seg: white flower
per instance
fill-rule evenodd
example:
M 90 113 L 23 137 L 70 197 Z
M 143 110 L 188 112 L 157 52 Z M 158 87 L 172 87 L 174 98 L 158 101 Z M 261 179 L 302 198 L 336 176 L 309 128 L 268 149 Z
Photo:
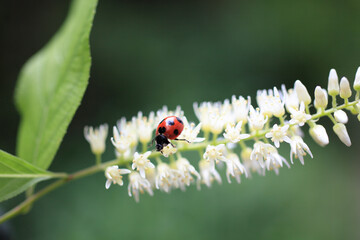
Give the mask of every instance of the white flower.
M 246 169 L 240 162 L 240 160 L 238 156 L 236 154 L 232 153 L 227 156 L 228 159 L 226 163 L 227 167 L 226 172 L 228 182 L 231 183 L 231 181 L 230 176 L 234 176 L 238 183 L 242 182 L 241 181 L 240 176 L 243 174 L 245 174 L 246 179 L 248 177 Z
M 174 147 L 170 144 L 168 144 L 168 145 L 164 147 L 161 151 L 161 152 L 164 157 L 168 157 L 173 154 L 177 152 L 177 148 Z
M 231 106 L 228 100 L 225 100 L 223 105 L 221 102 L 210 103 L 212 102 L 202 102 L 199 107 L 197 103 L 194 103 L 194 110 L 197 117 L 202 124 L 201 127 L 206 132 L 210 131 L 215 134 L 220 134 L 222 131 L 226 123 L 233 121 L 233 118 L 231 110 Z
M 267 138 L 271 138 L 277 148 L 279 148 L 281 142 L 286 141 L 284 142 L 290 143 L 291 141 L 291 140 L 287 135 L 287 131 L 289 127 L 289 125 L 285 125 L 281 127 L 279 127 L 276 123 L 272 128 L 270 132 L 266 133 L 265 137 Z
M 114 146 L 119 153 L 123 154 L 127 151 L 128 151 L 131 145 L 131 138 L 122 134 L 121 135 L 115 126 L 113 128 L 113 136 L 111 139 L 111 141 Z
M 200 133 L 202 123 L 199 123 L 195 128 L 195 124 L 193 123 L 189 123 L 186 117 L 183 117 L 182 119 L 184 124 L 184 128 L 182 132 L 178 137 L 178 139 L 185 139 L 191 143 L 200 142 L 201 142 L 205 140 L 205 138 L 200 138 L 196 136 Z
M 326 107 L 328 103 L 328 97 L 327 92 L 326 90 L 321 88 L 322 87 L 317 86 L 315 89 L 315 98 L 314 102 L 315 108 L 319 109 L 323 108 L 322 109 L 326 108 Z
M 156 113 L 155 123 L 159 123 L 165 118 L 169 116 L 176 116 L 180 118 L 181 119 L 183 119 L 184 113 L 184 112 L 185 111 L 181 110 L 181 106 L 177 106 L 175 110 L 176 111 L 169 111 L 167 106 L 164 105 L 161 110 L 160 108 Z
M 150 112 L 149 117 L 147 117 L 143 116 L 142 112 L 138 112 L 138 115 L 136 119 L 137 129 L 138 136 L 141 143 L 146 144 L 152 140 L 152 134 L 154 129 L 156 128 L 155 123 L 155 116 L 154 112 Z
M 253 162 L 254 160 L 258 161 L 261 167 L 264 168 L 266 167 L 269 171 L 271 167 L 278 166 L 282 167 L 284 161 L 288 165 L 286 161 L 283 157 L 279 155 L 275 147 L 269 144 L 265 144 L 265 143 L 259 141 L 254 144 L 254 147 L 250 157 Z
M 348 118 L 346 113 L 342 110 L 338 110 L 334 112 L 334 116 L 337 122 L 339 122 L 345 124 L 348 122 Z
M 324 146 L 328 144 L 329 143 L 329 139 L 325 128 L 321 125 L 316 124 L 315 126 L 311 128 L 309 132 L 311 136 L 320 146 Z
M 148 158 L 151 153 L 151 151 L 148 151 L 143 154 L 139 154 L 138 152 L 135 152 L 132 167 L 133 170 L 137 169 L 142 177 L 145 178 L 145 170 L 149 168 L 155 168 L 155 167 Z
M 191 165 L 187 159 L 183 158 L 179 158 L 175 163 L 175 168 L 176 166 L 177 171 L 180 175 L 178 178 L 178 182 L 181 187 L 184 184 L 188 186 L 189 186 L 193 179 L 192 175 L 196 176 L 198 180 L 198 182 L 201 178 L 200 174 L 196 171 L 195 167 Z
M 289 169 L 290 167 L 285 158 L 281 156 L 278 152 L 276 148 L 269 144 L 268 145 L 270 146 L 267 146 L 267 154 L 265 163 L 267 170 L 276 169 L 283 166 L 283 163 L 288 166 Z M 275 171 L 277 174 L 279 173 L 275 170 Z
M 355 75 L 355 78 L 353 86 L 354 90 L 359 91 L 360 91 L 360 68 L 359 66 Z
M 273 115 L 277 117 L 281 117 L 285 112 L 284 108 L 284 104 L 276 87 L 274 87 L 274 90 L 267 90 L 269 91 L 263 90 L 258 90 L 257 93 L 257 97 L 256 97 L 259 108 L 263 115 L 270 117 Z
M 335 132 L 339 138 L 346 146 L 350 147 L 351 145 L 351 141 L 349 136 L 345 125 L 341 123 L 338 123 L 333 126 L 334 133 Z
M 299 102 L 304 102 L 305 105 L 307 105 L 311 103 L 311 98 L 306 88 L 301 82 L 300 80 L 296 80 L 294 85 L 294 89 L 296 93 L 299 100 Z
M 127 174 L 131 173 L 131 171 L 127 169 L 119 169 L 117 165 L 115 165 L 113 166 L 107 167 L 105 171 L 105 175 L 107 179 L 105 186 L 106 190 L 107 188 L 108 190 L 112 183 L 115 184 L 117 184 L 121 186 L 123 185 L 123 182 L 121 174 Z
M 287 92 L 285 85 L 282 85 L 282 90 L 283 100 L 285 104 L 287 111 L 289 112 L 292 110 L 298 110 L 300 104 L 296 93 L 293 89 L 289 89 Z
M 291 117 L 290 124 L 298 124 L 299 126 L 303 126 L 306 122 L 307 121 L 311 119 L 311 115 L 305 113 L 305 107 L 304 102 L 301 102 L 299 110 L 291 109 L 290 108 Z
M 204 154 L 203 153 L 203 158 L 209 162 L 211 166 L 215 169 L 215 162 L 222 161 L 226 162 L 226 159 L 224 155 L 226 148 L 224 144 L 221 144 L 216 146 L 210 145 L 208 145 Z
M 136 202 L 139 202 L 139 193 L 144 193 L 144 191 L 147 191 L 149 195 L 153 196 L 153 191 L 152 191 L 150 182 L 146 179 L 140 176 L 141 175 L 137 172 L 132 172 L 129 176 L 128 194 L 131 198 L 134 194 L 134 197 Z
M 351 97 L 352 94 L 349 81 L 348 80 L 346 77 L 342 77 L 340 83 L 340 97 L 344 99 L 346 99 L 350 97 Z
M 335 69 L 331 69 L 329 74 L 328 83 L 328 91 L 329 95 L 334 96 L 338 95 L 339 93 L 339 89 L 338 76 Z
M 137 130 L 136 117 L 133 117 L 131 121 L 129 122 L 127 122 L 125 117 L 123 117 L 118 121 L 117 122 L 117 127 L 119 131 L 120 134 L 127 138 L 130 143 L 130 146 L 134 147 L 137 145 L 138 141 L 138 135 Z
M 241 95 L 238 100 L 234 94 L 232 97 L 232 105 L 234 117 L 236 122 L 242 121 L 244 125 L 245 124 L 246 124 L 248 120 L 248 116 L 250 103 L 251 101 L 249 96 L 246 101 Z
M 268 117 L 263 115 L 257 107 L 256 111 L 253 107 L 254 106 L 250 106 L 250 115 L 248 119 L 250 124 L 250 126 L 252 130 L 259 130 L 263 129 L 265 123 L 267 122 L 268 118 Z
M 90 143 L 91 151 L 96 155 L 102 154 L 105 150 L 105 142 L 108 132 L 108 126 L 107 124 L 103 124 L 98 127 L 100 128 L 96 128 L 85 126 L 84 131 L 84 135 L 86 140 Z
M 205 160 L 201 160 L 199 163 L 200 173 L 201 179 L 200 177 L 197 181 L 197 186 L 199 190 L 200 188 L 200 184 L 203 183 L 208 187 L 212 187 L 211 186 L 212 183 L 215 179 L 220 185 L 222 182 L 220 175 L 216 170 L 209 162 Z
M 290 157 L 292 165 L 293 163 L 293 155 L 295 155 L 295 158 L 299 158 L 300 161 L 303 166 L 304 164 L 304 160 L 303 156 L 305 156 L 307 152 L 313 159 L 313 156 L 309 148 L 302 138 L 298 136 L 294 136 L 291 140 L 292 140 L 290 144 L 291 148 Z
M 225 138 L 229 140 L 233 143 L 239 142 L 241 140 L 249 137 L 251 135 L 247 134 L 240 134 L 242 125 L 242 121 L 241 121 L 237 123 L 236 126 L 232 123 L 228 123 L 226 129 L 225 128 L 225 132 L 223 135 Z
M 174 174 L 174 170 L 171 169 L 168 164 L 164 163 L 161 163 L 157 165 L 157 172 L 155 180 L 155 184 L 156 188 L 166 192 L 169 193 L 171 189 L 172 181 L 173 183 Z

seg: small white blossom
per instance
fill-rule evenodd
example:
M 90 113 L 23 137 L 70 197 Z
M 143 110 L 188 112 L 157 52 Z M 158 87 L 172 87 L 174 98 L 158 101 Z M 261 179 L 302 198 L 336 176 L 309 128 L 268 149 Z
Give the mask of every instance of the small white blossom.
M 252 130 L 262 130 L 264 126 L 268 119 L 268 117 L 263 115 L 257 107 L 256 111 L 253 107 L 254 106 L 250 106 L 250 115 L 248 119 L 249 120 L 250 126 Z
M 144 191 L 148 192 L 149 195 L 153 196 L 153 191 L 152 191 L 150 182 L 146 179 L 140 176 L 141 175 L 137 172 L 132 172 L 129 176 L 128 194 L 130 197 L 134 196 L 136 202 L 139 202 L 139 195 L 140 193 L 144 193 Z
M 131 121 L 127 122 L 125 117 L 123 117 L 118 121 L 117 122 L 117 127 L 119 131 L 120 134 L 127 138 L 130 143 L 131 148 L 132 147 L 135 147 L 138 143 L 138 137 L 137 128 L 136 117 L 133 117 Z
M 285 111 L 284 107 L 284 103 L 281 98 L 279 93 L 276 87 L 274 87 L 274 90 L 271 89 L 267 91 L 265 90 L 258 90 L 257 93 L 257 97 L 256 97 L 259 108 L 263 115 L 270 117 L 273 115 L 277 117 L 280 117 L 284 115 Z
M 291 139 L 287 136 L 287 131 L 289 127 L 289 125 L 285 125 L 281 127 L 276 124 L 272 127 L 272 128 L 270 132 L 266 133 L 265 137 L 267 138 L 271 138 L 277 148 L 279 148 L 281 142 L 286 141 L 284 142 L 291 143 Z
M 338 76 L 335 69 L 331 69 L 329 74 L 328 83 L 328 91 L 329 95 L 334 96 L 338 95 L 339 93 L 339 87 Z
M 203 183 L 208 187 L 211 187 L 211 185 L 214 180 L 221 184 L 222 182 L 220 175 L 216 170 L 214 167 L 212 167 L 210 163 L 206 160 L 202 160 L 199 162 L 200 174 L 201 178 L 197 180 L 197 186 L 199 190 L 200 188 L 200 184 Z
M 175 110 L 176 111 L 169 111 L 167 106 L 164 105 L 161 110 L 160 108 L 156 113 L 155 123 L 159 123 L 165 118 L 169 116 L 176 116 L 180 118 L 181 119 L 183 119 L 184 113 L 184 112 L 185 111 L 181 110 L 181 106 L 177 106 Z
M 258 161 L 261 167 L 264 168 L 266 167 L 270 171 L 270 167 L 278 165 L 282 167 L 284 161 L 287 164 L 286 160 L 281 156 L 278 153 L 275 147 L 270 144 L 266 144 L 262 142 L 259 141 L 254 144 L 254 147 L 250 157 L 252 161 Z
M 303 156 L 305 156 L 307 152 L 313 159 L 313 156 L 309 148 L 302 138 L 298 136 L 294 136 L 291 140 L 292 140 L 290 144 L 291 148 L 290 157 L 292 165 L 293 163 L 293 156 L 294 154 L 295 158 L 299 158 L 300 161 L 303 166 L 304 164 L 304 160 Z
M 339 138 L 346 146 L 350 147 L 351 145 L 351 141 L 349 136 L 345 125 L 341 123 L 338 123 L 333 126 L 334 133 L 335 132 Z
M 141 143 L 146 144 L 152 140 L 152 133 L 156 126 L 155 125 L 155 116 L 154 112 L 150 112 L 149 117 L 145 117 L 142 112 L 138 112 L 138 115 L 136 119 L 137 129 L 138 136 Z
M 226 157 L 225 159 L 224 153 L 226 150 L 226 148 L 224 144 L 221 144 L 216 146 L 210 145 L 208 145 L 204 154 L 203 153 L 203 158 L 208 161 L 213 168 L 215 168 L 215 162 L 221 161 L 226 162 Z
M 246 124 L 248 120 L 248 116 L 250 103 L 251 101 L 249 96 L 246 101 L 246 99 L 245 99 L 241 96 L 237 99 L 235 95 L 233 95 L 232 98 L 232 104 L 234 117 L 236 122 L 242 121 L 244 125 L 245 124 Z
M 304 102 L 301 102 L 299 110 L 290 109 L 291 117 L 290 124 L 298 124 L 299 126 L 303 126 L 306 122 L 307 121 L 311 119 L 311 115 L 305 113 L 305 106 Z
M 235 154 L 234 153 L 230 153 L 227 157 L 227 159 L 228 159 L 226 163 L 227 167 L 226 172 L 228 182 L 231 183 L 230 175 L 231 176 L 233 176 L 239 184 L 241 181 L 240 175 L 244 174 L 246 178 L 248 177 L 246 169 L 240 162 L 240 161 L 239 157 Z
M 148 151 L 143 154 L 139 154 L 138 152 L 135 152 L 132 167 L 132 169 L 137 170 L 138 170 L 141 176 L 141 177 L 145 178 L 146 174 L 145 175 L 145 170 L 149 168 L 155 168 L 155 167 L 148 158 L 151 153 L 151 151 Z
M 177 148 L 174 147 L 170 144 L 168 144 L 168 145 L 164 147 L 161 151 L 161 152 L 164 157 L 168 157 L 173 154 L 177 152 Z
M 311 128 L 309 132 L 311 136 L 315 141 L 317 143 L 321 146 L 324 146 L 328 144 L 329 143 L 329 139 L 325 128 L 321 125 L 316 124 L 315 126 Z
M 239 142 L 241 140 L 249 137 L 251 135 L 247 134 L 240 134 L 242 125 L 242 123 L 241 121 L 237 123 L 236 126 L 232 123 L 228 123 L 226 129 L 225 128 L 225 132 L 223 135 L 225 138 L 229 140 L 233 143 Z
M 178 137 L 178 139 L 185 139 L 191 143 L 201 142 L 205 140 L 205 138 L 202 138 L 196 136 L 200 133 L 202 123 L 199 123 L 195 128 L 195 124 L 193 123 L 189 123 L 186 117 L 183 117 L 182 119 L 184 124 L 184 128 L 182 132 Z
M 180 183 L 182 183 L 188 186 L 189 186 L 193 179 L 192 175 L 196 176 L 199 181 L 201 178 L 200 174 L 196 171 L 195 167 L 191 165 L 187 159 L 183 158 L 179 158 L 175 163 L 175 166 L 180 176 L 178 179 L 180 180 Z
M 315 89 L 315 98 L 314 102 L 315 108 L 319 109 L 320 108 L 325 109 L 328 103 L 328 97 L 327 92 L 326 90 L 321 88 L 322 87 L 317 86 Z
M 305 105 L 307 105 L 311 103 L 311 98 L 306 88 L 300 80 L 296 80 L 294 85 L 294 89 L 296 92 L 297 96 L 299 100 L 299 102 L 304 102 Z
M 98 127 L 100 128 L 96 128 L 85 126 L 84 131 L 84 135 L 86 140 L 90 143 L 91 151 L 96 155 L 102 154 L 105 150 L 105 142 L 108 132 L 108 126 L 107 124 L 103 124 Z
M 359 66 L 355 75 L 355 78 L 353 86 L 354 90 L 359 91 L 360 91 L 360 68 Z
M 127 151 L 128 151 L 131 145 L 131 138 L 122 134 L 121 135 L 115 126 L 113 128 L 113 136 L 111 139 L 111 141 L 114 146 L 119 153 L 123 154 Z
M 117 184 L 121 186 L 123 185 L 123 182 L 121 174 L 127 174 L 131 173 L 131 171 L 127 169 L 119 169 L 117 165 L 115 165 L 113 166 L 107 167 L 105 171 L 105 176 L 107 179 L 105 186 L 106 190 L 107 188 L 108 190 L 112 183 L 115 184 Z
M 334 116 L 337 122 L 339 122 L 345 124 L 348 122 L 348 118 L 346 113 L 342 110 L 338 110 L 334 112 Z
M 285 106 L 288 112 L 291 112 L 291 110 L 298 110 L 300 102 L 299 101 L 296 93 L 293 89 L 289 89 L 287 92 L 285 85 L 282 85 L 282 92 L 283 100 L 285 104 Z
M 161 163 L 157 165 L 157 172 L 155 180 L 155 184 L 156 188 L 168 193 L 170 192 L 172 183 L 175 176 L 174 175 L 174 170 L 172 170 L 168 164 L 164 163 Z
M 350 97 L 351 97 L 352 92 L 351 91 L 350 84 L 347 78 L 346 77 L 342 77 L 340 83 L 340 97 L 344 99 L 346 99 Z

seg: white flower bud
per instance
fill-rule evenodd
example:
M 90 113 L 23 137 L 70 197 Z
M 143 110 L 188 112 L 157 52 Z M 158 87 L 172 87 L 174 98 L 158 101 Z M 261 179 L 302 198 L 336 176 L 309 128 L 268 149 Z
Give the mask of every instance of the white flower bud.
M 328 103 L 328 96 L 326 90 L 321 88 L 322 87 L 317 86 L 315 89 L 315 97 L 314 104 L 317 109 L 320 108 L 326 108 L 326 107 Z
M 329 74 L 328 83 L 328 91 L 329 95 L 334 96 L 338 95 L 339 93 L 339 88 L 338 77 L 335 69 L 331 69 Z
M 337 110 L 336 112 L 335 110 L 334 116 L 336 121 L 340 123 L 346 124 L 348 122 L 348 118 L 346 114 L 343 110 Z
M 338 123 L 333 126 L 334 133 L 335 132 L 339 138 L 346 146 L 350 147 L 351 145 L 351 141 L 349 136 L 345 125 L 341 123 Z
M 360 67 L 358 67 L 355 77 L 355 79 L 353 87 L 356 91 L 360 91 Z
M 306 88 L 301 82 L 300 80 L 296 80 L 294 88 L 296 92 L 297 96 L 299 100 L 299 102 L 304 102 L 305 105 L 307 105 L 311 103 L 311 98 Z
M 352 93 L 351 92 L 350 84 L 347 78 L 346 77 L 342 77 L 341 81 L 340 82 L 340 97 L 344 99 L 346 99 L 350 97 Z
M 329 143 L 329 139 L 325 128 L 321 125 L 316 125 L 312 128 L 311 128 L 309 132 L 311 136 L 315 141 L 317 143 L 321 146 L 324 146 L 328 144 Z

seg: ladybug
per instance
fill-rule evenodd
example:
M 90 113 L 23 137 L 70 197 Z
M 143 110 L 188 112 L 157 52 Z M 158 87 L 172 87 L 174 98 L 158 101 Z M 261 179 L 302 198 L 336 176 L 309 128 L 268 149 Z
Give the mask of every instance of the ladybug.
M 190 142 L 185 139 L 177 139 L 177 138 L 181 133 L 183 130 L 184 126 L 183 122 L 179 117 L 173 116 L 169 116 L 165 118 L 159 123 L 159 124 L 156 130 L 155 138 L 152 140 L 156 142 L 156 150 L 161 152 L 163 148 L 169 144 L 171 144 L 174 148 L 175 146 L 168 140 L 188 141 L 186 142 Z

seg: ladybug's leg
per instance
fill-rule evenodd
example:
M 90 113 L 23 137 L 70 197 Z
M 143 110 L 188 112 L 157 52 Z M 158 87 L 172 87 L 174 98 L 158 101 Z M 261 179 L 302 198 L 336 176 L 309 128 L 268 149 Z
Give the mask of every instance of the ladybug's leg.
M 169 142 L 174 149 L 175 147 L 175 145 L 170 142 Z
M 174 140 L 179 141 L 185 141 L 189 143 L 191 143 L 191 142 L 185 139 L 176 139 L 178 138 L 174 139 Z
M 148 144 L 148 147 L 152 147 L 154 144 L 155 138 L 153 138 L 151 142 L 151 143 Z

